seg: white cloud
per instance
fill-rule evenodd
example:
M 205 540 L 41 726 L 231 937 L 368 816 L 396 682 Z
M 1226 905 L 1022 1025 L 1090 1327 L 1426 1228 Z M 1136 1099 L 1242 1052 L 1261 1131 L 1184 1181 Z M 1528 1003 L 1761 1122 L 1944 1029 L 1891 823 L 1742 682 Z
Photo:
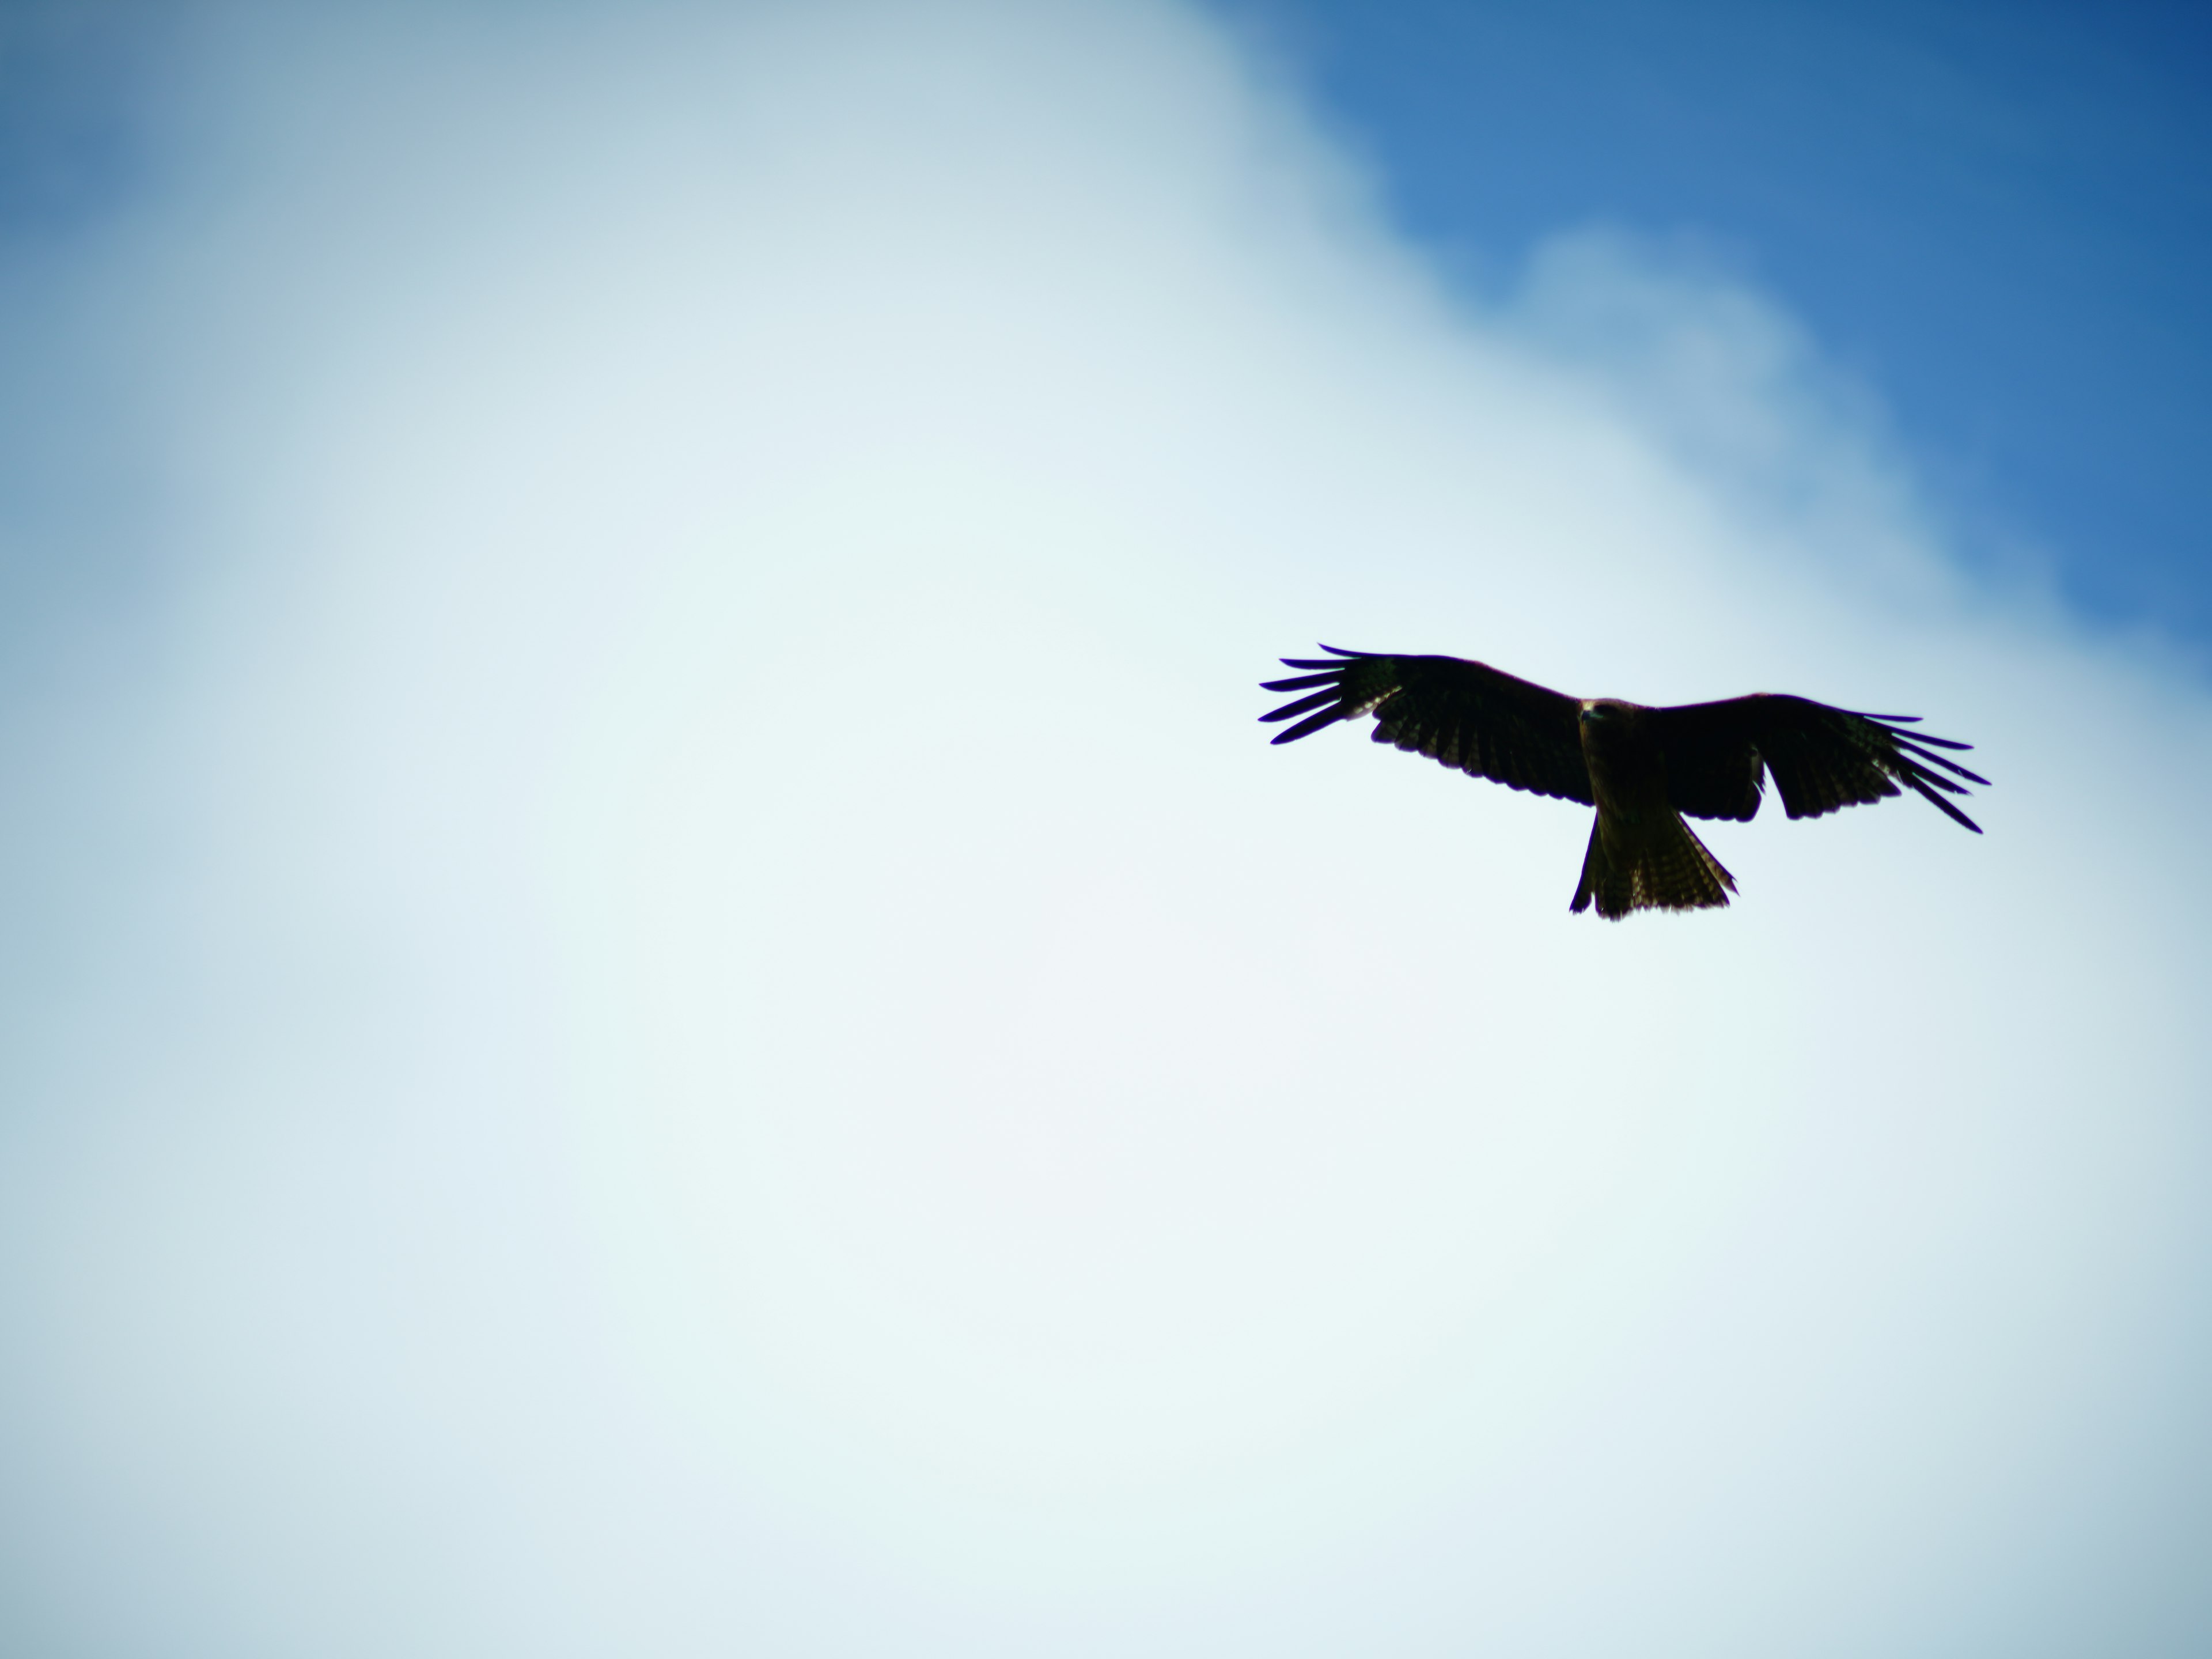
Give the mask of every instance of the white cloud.
M 126 1652 L 1934 1652 L 2169 1649 L 2211 1615 L 2173 1543 L 2202 1519 L 2202 895 L 2188 885 L 2212 732 L 2199 691 L 1963 581 L 1872 417 L 1768 301 L 1616 239 L 1564 238 L 1493 312 L 1453 303 L 1376 219 L 1357 178 L 1208 24 L 1170 8 L 939 6 L 212 19 L 175 105 L 172 190 L 91 258 L 81 322 L 137 342 L 173 582 L 148 655 L 100 702 L 24 697 L 26 848 L 104 833 L 52 880 L 19 872 L 10 905 L 93 941 L 18 1055 L 4 1160 L 12 1605 L 42 1640 Z M 1724 916 L 1570 920 L 1584 817 L 1336 735 L 1271 750 L 1252 682 L 1316 634 L 1352 647 L 1468 653 L 1566 688 L 1675 702 L 1764 687 L 1911 713 L 1983 745 L 1983 839 L 1913 803 L 1710 836 L 1744 890 Z

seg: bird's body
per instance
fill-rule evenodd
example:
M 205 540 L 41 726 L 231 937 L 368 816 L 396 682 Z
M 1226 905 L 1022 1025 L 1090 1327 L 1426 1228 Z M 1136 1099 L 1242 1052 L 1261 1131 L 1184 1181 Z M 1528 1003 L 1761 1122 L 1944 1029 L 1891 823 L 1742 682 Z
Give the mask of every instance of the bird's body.
M 1797 697 L 1762 694 L 1713 703 L 1654 708 L 1609 698 L 1577 700 L 1469 660 L 1438 656 L 1395 657 L 1324 647 L 1334 659 L 1284 659 L 1286 666 L 1313 672 L 1264 684 L 1266 690 L 1309 693 L 1261 718 L 1270 722 L 1304 716 L 1273 741 L 1282 744 L 1362 714 L 1376 716 L 1375 738 L 1512 787 L 1592 805 L 1597 812 L 1572 908 L 1616 920 L 1642 908 L 1686 909 L 1727 905 L 1735 881 L 1685 823 L 1685 816 L 1750 819 L 1771 772 L 1790 817 L 1811 817 L 1912 789 L 1976 834 L 1979 828 L 1944 796 L 1967 793 L 1944 773 L 1986 786 L 1986 781 L 1936 752 L 1970 745 L 1899 730 L 1917 717 L 1859 714 Z
M 1578 912 L 1595 901 L 1600 915 L 1613 919 L 1641 908 L 1689 908 L 1726 905 L 1734 879 L 1690 830 L 1668 796 L 1664 752 L 1653 736 L 1649 708 L 1613 699 L 1592 699 L 1583 702 L 1578 719 L 1580 742 L 1597 810 L 1572 909 Z

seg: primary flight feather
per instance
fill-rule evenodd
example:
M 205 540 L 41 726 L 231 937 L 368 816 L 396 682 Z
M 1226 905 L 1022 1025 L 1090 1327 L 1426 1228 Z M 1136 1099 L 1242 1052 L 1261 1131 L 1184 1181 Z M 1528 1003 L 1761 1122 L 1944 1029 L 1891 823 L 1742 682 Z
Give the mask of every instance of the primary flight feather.
M 1290 743 L 1339 721 L 1373 714 L 1373 738 L 1515 788 L 1594 805 L 1597 812 L 1572 908 L 1617 920 L 1637 909 L 1724 907 L 1735 882 L 1684 822 L 1684 816 L 1750 820 L 1771 774 L 1790 818 L 1813 817 L 1914 790 L 1967 830 L 1981 830 L 1948 797 L 1969 793 L 1955 778 L 1987 787 L 1987 781 L 1939 752 L 1972 745 L 1901 729 L 1919 717 L 1856 714 L 1792 696 L 1761 694 L 1701 704 L 1652 708 L 1610 698 L 1577 699 L 1506 674 L 1483 663 L 1443 656 L 1393 656 L 1323 647 L 1329 659 L 1282 659 L 1301 675 L 1262 684 L 1270 691 L 1306 693 L 1260 718 L 1297 722 L 1273 740 Z

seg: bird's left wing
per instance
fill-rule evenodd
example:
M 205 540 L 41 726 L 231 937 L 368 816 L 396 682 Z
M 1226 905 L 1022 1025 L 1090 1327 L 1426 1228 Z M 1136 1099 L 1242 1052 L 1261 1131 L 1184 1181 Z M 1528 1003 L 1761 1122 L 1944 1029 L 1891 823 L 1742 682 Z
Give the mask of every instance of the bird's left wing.
M 1899 794 L 1900 784 L 1914 790 L 1964 827 L 1979 833 L 1979 827 L 1946 797 L 1969 793 L 1955 778 L 1986 787 L 1988 781 L 1935 750 L 1965 750 L 1972 745 L 1904 730 L 1918 717 L 1855 714 L 1792 696 L 1760 694 L 1717 702 L 1655 708 L 1648 715 L 1664 754 L 1670 803 L 1684 815 L 1711 818 L 1750 819 L 1759 808 L 1764 771 L 1771 772 L 1790 819 L 1820 816 L 1849 805 L 1869 803 Z
M 1430 756 L 1448 766 L 1543 795 L 1595 804 L 1580 742 L 1578 701 L 1476 662 L 1444 656 L 1391 656 L 1323 647 L 1338 659 L 1283 659 L 1286 666 L 1314 672 L 1262 684 L 1267 690 L 1310 693 L 1261 717 L 1270 723 L 1304 716 L 1273 739 L 1277 744 L 1295 740 L 1336 722 L 1371 713 L 1376 720 L 1373 739 Z

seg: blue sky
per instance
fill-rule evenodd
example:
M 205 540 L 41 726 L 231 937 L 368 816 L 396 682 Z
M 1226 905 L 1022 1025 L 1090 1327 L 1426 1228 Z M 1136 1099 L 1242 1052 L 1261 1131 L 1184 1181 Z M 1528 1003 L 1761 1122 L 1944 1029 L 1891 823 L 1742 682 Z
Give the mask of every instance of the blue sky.
M 2067 599 L 2106 622 L 2158 623 L 2202 648 L 2212 636 L 2212 481 L 2201 461 L 2212 440 L 2212 18 L 2188 5 L 1715 3 L 1571 0 L 1548 5 L 1273 0 L 1228 8 L 1273 40 L 1380 171 L 1395 218 L 1478 293 L 1505 283 L 1529 245 L 1565 224 L 1594 221 L 1690 242 L 1772 293 L 1881 398 L 1967 557 L 2002 569 L 2011 561 L 2050 569 Z
M 43 72 L 13 71 L 0 380 L 0 1648 L 110 1654 L 1040 1655 L 2164 1655 L 2206 1648 L 2212 1284 L 2202 825 L 2212 813 L 2212 702 L 2191 659 L 2023 581 L 1874 366 L 1736 228 L 1579 204 L 1493 234 L 1434 234 L 1330 70 L 1321 25 L 1255 26 L 1182 3 L 934 0 L 742 7 L 577 3 L 45 11 Z M 1272 749 L 1255 683 L 1315 642 L 1471 654 L 1571 691 L 1682 702 L 1766 687 L 1912 714 L 1976 745 L 1978 837 L 1915 801 L 1709 829 L 1741 893 L 1726 912 L 1605 924 L 1567 915 L 1589 818 L 1338 733 Z

